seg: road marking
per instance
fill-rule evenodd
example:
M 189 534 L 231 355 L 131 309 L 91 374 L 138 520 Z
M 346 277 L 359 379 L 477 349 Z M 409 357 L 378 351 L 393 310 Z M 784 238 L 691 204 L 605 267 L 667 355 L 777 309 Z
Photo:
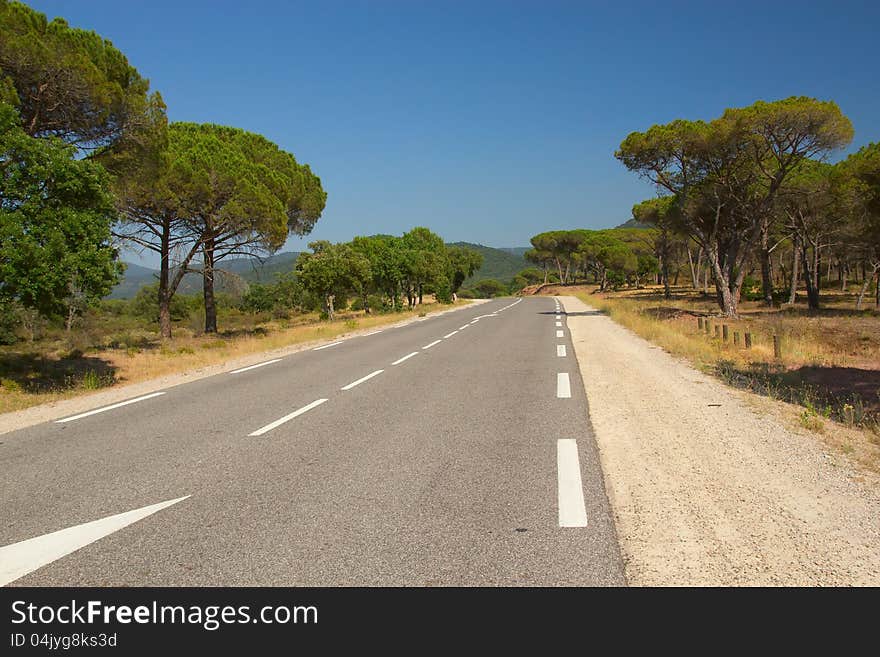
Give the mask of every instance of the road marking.
M 281 361 L 280 357 L 279 359 L 275 359 L 261 363 L 239 369 L 231 371 L 230 374 L 235 374 L 240 373 L 261 367 L 267 365 Z
M 562 325 L 561 321 L 556 321 L 555 323 L 556 327 L 561 327 Z
M 557 398 L 570 398 L 571 394 L 570 381 L 568 373 L 557 373 Z
M 555 317 L 556 320 L 561 320 L 561 315 L 558 315 L 558 313 Z
M 428 349 L 437 344 L 441 342 L 441 340 L 439 339 L 432 342 L 427 345 L 422 347 L 423 351 L 424 350 Z
M 462 326 L 457 330 L 462 330 L 466 329 L 469 325 L 470 324 L 466 324 Z
M 382 332 L 382 330 L 378 330 L 369 333 L 363 334 L 359 337 L 365 337 L 377 334 Z
M 318 399 L 303 407 L 249 434 L 249 436 L 260 436 L 297 417 L 322 404 L 329 399 Z
M 315 351 L 324 349 L 332 347 L 342 343 L 344 341 L 342 340 L 334 342 L 312 349 Z
M 341 388 L 341 390 L 345 391 L 349 390 L 366 381 L 384 372 L 384 369 L 380 369 L 369 374 Z
M 585 505 L 579 460 L 577 442 L 573 439 L 558 439 L 557 444 L 558 509 L 558 522 L 560 527 L 586 527 L 588 523 Z
M 96 409 L 73 416 L 55 421 L 57 423 L 64 423 L 79 419 L 99 413 L 111 410 L 159 396 L 165 394 L 165 392 L 156 392 L 150 394 L 114 404 Z
M 458 330 L 455 330 L 450 333 L 443 336 L 443 339 L 446 339 L 458 333 Z
M 566 346 L 564 345 L 557 345 L 557 357 L 566 357 Z
M 110 516 L 19 542 L 0 548 L 0 586 L 4 586 L 32 572 L 123 528 L 190 497 L 186 496 L 137 509 Z
M 559 338 L 563 337 L 564 336 L 564 332 L 561 330 L 557 330 L 556 333 L 556 337 Z
M 420 352 L 413 352 L 393 362 L 392 365 L 397 365 L 403 362 L 416 355 Z
M 478 322 L 479 320 L 479 318 L 475 319 L 470 322 L 470 324 L 474 324 Z

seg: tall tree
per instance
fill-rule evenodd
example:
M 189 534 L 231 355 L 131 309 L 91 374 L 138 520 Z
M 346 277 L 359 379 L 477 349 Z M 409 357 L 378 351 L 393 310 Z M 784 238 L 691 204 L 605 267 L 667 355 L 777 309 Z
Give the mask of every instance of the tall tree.
M 483 261 L 483 256 L 478 251 L 465 247 L 454 247 L 447 247 L 447 253 L 449 270 L 448 275 L 451 285 L 451 290 L 452 294 L 457 294 L 465 280 L 471 276 L 482 267 Z
M 344 298 L 348 292 L 359 292 L 371 277 L 369 260 L 349 244 L 333 244 L 327 241 L 317 241 L 308 244 L 313 253 L 301 253 L 297 260 L 296 269 L 298 276 L 306 290 L 318 296 L 322 301 L 322 307 L 328 319 L 333 320 L 335 315 L 335 303 L 338 298 Z

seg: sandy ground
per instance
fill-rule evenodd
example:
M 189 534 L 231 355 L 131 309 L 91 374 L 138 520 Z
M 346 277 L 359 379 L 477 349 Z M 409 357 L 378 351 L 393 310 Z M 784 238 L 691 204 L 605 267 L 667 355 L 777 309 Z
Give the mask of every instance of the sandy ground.
M 374 331 L 379 327 L 383 330 L 419 321 L 424 318 L 412 317 L 395 323 L 353 331 L 323 340 L 304 342 L 277 349 L 252 354 L 206 367 L 130 384 L 116 386 L 94 393 L 40 405 L 18 411 L 0 414 L 0 435 L 16 430 L 76 414 L 189 382 L 316 347 L 322 344 L 356 336 Z M 486 302 L 488 300 L 472 299 L 470 303 L 439 311 L 431 312 L 426 315 L 432 317 L 456 311 Z
M 857 470 L 844 456 L 830 452 L 816 436 L 795 431 L 774 413 L 759 415 L 747 392 L 731 389 L 654 346 L 573 297 L 560 297 L 568 314 L 567 321 L 583 377 L 608 492 L 615 516 L 630 585 L 880 585 L 880 478 Z

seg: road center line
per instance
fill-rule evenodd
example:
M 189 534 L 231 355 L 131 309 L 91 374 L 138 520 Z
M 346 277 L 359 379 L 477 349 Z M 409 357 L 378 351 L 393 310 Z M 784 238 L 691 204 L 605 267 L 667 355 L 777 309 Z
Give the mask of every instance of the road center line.
M 334 342 L 312 349 L 315 351 L 324 349 L 332 347 L 342 343 L 343 341 L 341 340 L 339 341 Z
M 564 345 L 557 345 L 557 357 L 566 357 L 566 346 Z
M 558 439 L 557 444 L 558 509 L 558 523 L 560 527 L 586 527 L 588 523 L 584 499 L 577 443 L 575 439 Z
M 186 496 L 78 525 L 26 540 L 0 548 L 0 586 L 4 586 L 32 572 L 123 528 L 190 497 Z
M 282 359 L 279 358 L 246 367 L 231 371 L 230 374 L 235 374 L 240 373 L 254 369 L 281 361 Z
M 150 394 L 96 409 L 73 416 L 55 421 L 57 423 L 64 423 L 79 419 L 99 413 L 111 410 L 159 396 L 165 394 L 165 392 L 156 392 Z
M 345 391 L 349 390 L 366 381 L 384 372 L 384 369 L 380 369 L 369 374 L 341 388 L 341 390 Z
M 422 347 L 423 351 L 424 350 L 428 349 L 441 342 L 443 340 L 439 339 L 432 342 L 427 345 Z
M 329 400 L 325 399 L 318 399 L 303 407 L 249 434 L 249 436 L 260 436 L 297 417 L 322 404 Z
M 561 315 L 558 315 L 558 313 L 555 317 L 556 320 L 561 320 Z
M 443 339 L 446 339 L 458 333 L 458 330 L 455 330 L 451 332 L 450 333 L 443 336 Z
M 555 323 L 556 327 L 561 327 L 562 325 L 561 321 L 556 321 Z
M 568 373 L 557 373 L 557 398 L 571 398 L 570 378 Z
M 416 355 L 420 352 L 413 352 L 393 362 L 392 365 L 397 365 L 403 362 Z
M 561 338 L 564 336 L 564 332 L 561 330 L 557 330 L 556 332 L 556 336 L 557 338 Z

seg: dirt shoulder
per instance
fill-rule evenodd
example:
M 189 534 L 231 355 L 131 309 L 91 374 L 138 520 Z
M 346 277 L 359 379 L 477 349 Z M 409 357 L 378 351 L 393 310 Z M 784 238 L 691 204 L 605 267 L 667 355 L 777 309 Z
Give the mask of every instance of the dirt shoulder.
M 83 412 L 210 376 L 313 348 L 322 344 L 356 336 L 376 330 L 377 324 L 363 329 L 334 335 L 325 339 L 300 342 L 278 348 L 248 354 L 244 356 L 219 362 L 206 366 L 173 373 L 168 375 L 134 383 L 114 386 L 101 391 L 30 407 L 26 409 L 0 414 L 0 435 L 9 432 Z M 466 304 L 439 311 L 429 312 L 426 316 L 438 316 L 488 301 L 475 299 Z M 388 315 L 389 323 L 377 325 L 384 329 L 405 325 L 424 318 L 414 316 L 396 322 Z
M 880 477 L 857 469 L 843 455 L 833 452 L 813 435 L 797 432 L 773 413 L 761 413 L 750 393 L 732 389 L 675 358 L 572 297 L 561 297 L 587 394 L 591 418 L 631 585 L 880 585 Z

